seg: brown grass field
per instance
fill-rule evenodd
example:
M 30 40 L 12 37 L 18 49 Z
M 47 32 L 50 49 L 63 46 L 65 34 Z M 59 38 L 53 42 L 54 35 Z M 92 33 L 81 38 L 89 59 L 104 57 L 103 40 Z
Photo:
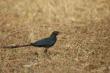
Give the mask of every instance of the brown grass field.
M 36 40 L 49 36 L 51 32 L 56 30 L 61 32 L 62 33 L 58 36 L 58 40 L 57 42 L 54 46 L 49 49 L 49 56 L 51 59 L 47 58 L 43 52 L 44 50 L 43 48 L 35 47 L 30 46 L 30 47 L 19 48 L 11 49 L 5 48 L 0 48 L 0 73 L 110 73 L 110 1 L 108 0 L 0 0 L 0 46 L 5 46 L 15 44 L 25 44 L 30 43 Z

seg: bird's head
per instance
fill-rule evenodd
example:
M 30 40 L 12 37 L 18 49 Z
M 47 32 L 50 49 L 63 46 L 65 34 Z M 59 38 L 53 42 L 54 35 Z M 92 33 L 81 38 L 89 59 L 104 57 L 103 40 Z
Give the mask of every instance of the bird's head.
M 57 31 L 53 31 L 51 35 L 51 37 L 55 37 L 61 32 Z
M 58 31 L 53 31 L 50 36 L 52 38 L 56 38 L 57 36 L 60 32 Z
M 56 36 L 61 32 L 57 31 L 53 31 L 52 34 L 52 35 L 56 35 Z

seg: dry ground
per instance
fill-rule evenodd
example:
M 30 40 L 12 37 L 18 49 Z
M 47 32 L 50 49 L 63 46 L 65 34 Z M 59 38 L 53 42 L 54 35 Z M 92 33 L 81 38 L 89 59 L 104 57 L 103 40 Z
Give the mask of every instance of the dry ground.
M 0 73 L 110 73 L 110 1 L 108 0 L 0 0 L 0 46 L 2 46 L 14 44 L 24 44 L 32 42 L 36 40 L 44 37 L 49 36 L 52 31 L 57 30 L 61 32 L 62 33 L 58 36 L 58 40 L 54 47 L 50 48 L 49 50 L 51 59 L 48 59 L 43 52 L 44 49 L 32 47 L 19 48 L 13 49 L 6 49 L 0 48 Z

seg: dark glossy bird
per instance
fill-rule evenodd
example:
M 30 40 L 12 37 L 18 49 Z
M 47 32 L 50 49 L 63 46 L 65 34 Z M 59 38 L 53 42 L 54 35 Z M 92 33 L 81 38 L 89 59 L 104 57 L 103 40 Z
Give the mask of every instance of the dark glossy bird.
M 46 51 L 50 48 L 48 47 L 51 47 L 55 44 L 57 40 L 57 35 L 60 33 L 57 31 L 53 31 L 51 35 L 49 37 L 45 38 L 42 39 L 29 44 L 24 45 L 20 45 L 10 46 L 6 46 L 2 48 L 13 48 L 24 47 L 29 46 L 40 47 L 44 47 L 45 48 L 44 52 L 48 52 Z
M 52 33 L 49 37 L 42 39 L 30 44 L 30 46 L 40 47 L 44 47 L 45 49 L 44 53 L 45 52 L 47 52 L 48 48 L 53 46 L 56 42 L 57 40 L 57 35 L 60 33 L 57 31 L 56 31 L 52 32 Z

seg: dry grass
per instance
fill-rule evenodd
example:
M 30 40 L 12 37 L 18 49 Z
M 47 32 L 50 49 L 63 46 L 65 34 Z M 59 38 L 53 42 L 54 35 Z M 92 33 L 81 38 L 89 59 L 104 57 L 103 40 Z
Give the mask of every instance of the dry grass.
M 1 48 L 0 51 L 0 73 L 110 73 L 110 1 L 108 0 L 0 0 L 0 46 L 2 46 L 14 44 L 25 44 L 44 37 L 49 36 L 52 31 L 57 30 L 61 32 L 61 35 L 58 36 L 58 40 L 55 46 L 49 49 L 51 59 L 48 59 L 43 52 L 43 49 L 39 48 L 31 47 L 20 48 L 14 49 L 5 49 Z

